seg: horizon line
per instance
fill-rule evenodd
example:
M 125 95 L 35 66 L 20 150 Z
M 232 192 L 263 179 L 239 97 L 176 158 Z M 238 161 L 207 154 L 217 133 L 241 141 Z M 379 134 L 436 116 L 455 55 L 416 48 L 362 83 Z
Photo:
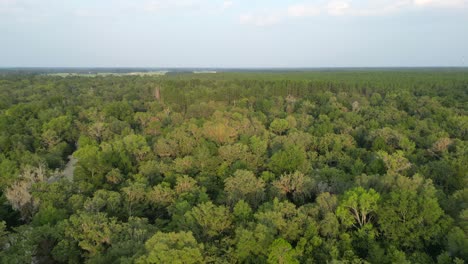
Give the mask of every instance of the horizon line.
M 286 66 L 245 66 L 227 67 L 205 66 L 174 66 L 170 67 L 158 66 L 0 66 L 0 69 L 224 69 L 228 70 L 233 69 L 388 69 L 411 68 L 468 68 L 468 64 L 467 66 L 294 66 L 290 67 Z

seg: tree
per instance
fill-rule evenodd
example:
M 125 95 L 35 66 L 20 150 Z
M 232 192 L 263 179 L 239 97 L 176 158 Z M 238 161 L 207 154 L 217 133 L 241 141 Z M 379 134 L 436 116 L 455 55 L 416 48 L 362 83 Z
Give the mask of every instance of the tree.
M 374 214 L 378 207 L 378 203 L 380 199 L 380 195 L 376 191 L 372 189 L 366 190 L 361 187 L 357 187 L 346 192 L 341 200 L 338 207 L 337 206 L 336 214 L 340 219 L 343 225 L 347 227 L 354 226 L 358 228 L 362 228 L 365 224 L 371 223 L 375 216 Z
M 176 184 L 174 188 L 176 196 L 178 201 L 186 201 L 192 205 L 203 202 L 207 201 L 208 199 L 207 195 L 204 188 L 199 186 L 198 182 L 194 179 L 188 176 L 184 175 L 185 176 L 179 176 L 176 180 Z
M 276 197 L 273 201 L 263 205 L 260 210 L 256 212 L 254 216 L 258 223 L 260 223 L 270 228 L 280 236 L 290 241 L 296 241 L 304 231 L 307 221 L 307 215 L 302 210 L 298 210 L 295 205 L 287 201 L 280 202 Z
M 312 195 L 313 181 L 311 178 L 298 171 L 297 172 L 282 175 L 278 180 L 273 181 L 273 185 L 281 194 L 286 196 L 290 201 L 303 201 L 308 198 Z
M 283 134 L 289 129 L 290 125 L 287 119 L 275 119 L 271 122 L 270 127 L 270 131 L 271 131 L 276 134 L 281 135 Z
M 219 236 L 224 232 L 231 227 L 232 217 L 229 211 L 226 207 L 222 206 L 216 206 L 211 202 L 207 202 L 199 205 L 193 208 L 187 216 L 193 218 L 201 233 L 210 238 L 214 237 Z
M 418 249 L 423 247 L 426 243 L 439 236 L 444 229 L 442 220 L 443 212 L 438 203 L 435 189 L 430 181 L 419 181 L 416 179 L 407 183 L 410 184 L 390 192 L 388 196 L 383 200 L 378 213 L 378 222 L 381 230 L 386 239 L 403 248 L 412 249 Z
M 241 201 L 237 202 L 233 209 L 233 215 L 236 221 L 239 222 L 245 222 L 251 218 L 252 216 L 252 210 L 248 203 L 247 203 L 243 200 L 239 200 Z
M 14 232 L 10 232 L 7 237 L 0 238 L 3 242 L 7 242 L 0 247 L 0 263 L 17 263 L 22 264 L 31 263 L 35 259 L 40 260 L 37 255 L 38 251 L 38 243 L 41 237 L 39 233 L 42 231 L 38 228 L 34 228 L 30 226 L 25 225 L 15 228 Z M 3 235 L 6 235 L 2 229 Z
M 221 146 L 219 149 L 219 156 L 229 165 L 233 164 L 236 160 L 242 160 L 246 159 L 249 154 L 248 152 L 249 152 L 248 146 L 240 143 L 236 143 L 238 144 Z
M 145 254 L 145 242 L 155 234 L 155 228 L 153 225 L 149 224 L 146 218 L 131 217 L 125 222 L 121 223 L 121 230 L 118 232 L 114 232 L 111 236 L 112 245 L 104 252 L 87 259 L 87 262 L 92 263 L 135 263 L 137 259 Z
M 113 233 L 119 232 L 121 225 L 118 224 L 115 218 L 108 218 L 106 214 L 100 212 L 98 213 L 82 213 L 78 215 L 72 215 L 69 219 L 64 222 L 65 230 L 65 236 L 75 241 L 77 241 L 80 248 L 85 251 L 91 256 L 102 254 L 106 248 L 107 248 L 113 243 L 111 238 Z M 66 243 L 65 239 L 60 243 Z
M 306 161 L 306 155 L 304 151 L 301 147 L 297 146 L 287 146 L 286 149 L 278 151 L 279 152 L 274 153 L 270 160 L 269 165 L 270 169 L 277 174 L 287 173 L 291 173 L 297 170 L 301 171 L 305 170 L 304 166 Z
M 78 161 L 74 174 L 74 181 L 82 181 L 92 183 L 94 187 L 99 188 L 103 184 L 104 178 L 104 174 L 106 170 L 107 165 L 102 158 L 102 154 L 98 146 L 90 145 L 85 146 L 81 147 L 72 154 Z
M 133 216 L 135 213 L 135 211 L 141 210 L 145 207 L 146 203 L 146 198 L 145 185 L 141 183 L 137 183 L 133 182 L 128 185 L 128 186 L 121 189 L 122 190 L 125 203 L 125 207 L 129 216 Z
M 62 208 L 58 208 L 50 204 L 41 204 L 38 211 L 37 212 L 33 217 L 32 219 L 32 223 L 37 226 L 48 225 L 54 225 L 58 223 L 60 221 L 68 218 L 68 214 L 66 209 Z
M 153 189 L 147 193 L 147 199 L 150 203 L 151 204 L 156 207 L 166 207 L 172 204 L 175 200 L 175 194 L 173 190 L 168 186 L 161 184 L 158 185 L 153 187 Z
M 396 150 L 403 150 L 408 153 L 411 153 L 415 148 L 415 144 L 404 135 L 397 131 L 388 127 L 386 127 L 381 129 L 375 130 L 370 133 L 370 135 L 373 140 L 373 144 L 372 149 L 377 150 L 383 149 L 392 152 Z
M 178 158 L 174 159 L 173 164 L 173 170 L 178 173 L 183 174 L 187 174 L 192 175 L 196 174 L 197 171 L 195 165 L 194 166 L 195 161 L 193 157 L 191 156 L 186 156 L 182 158 Z
M 339 226 L 340 226 L 338 217 L 335 213 L 338 205 L 338 200 L 337 196 L 326 192 L 317 196 L 316 201 L 319 217 L 318 230 L 321 235 L 328 238 L 335 237 L 339 236 Z
M 198 243 L 191 232 L 182 232 L 174 233 L 176 232 L 164 233 L 158 231 L 155 235 L 148 240 L 145 245 L 146 250 L 146 254 L 138 259 L 137 259 L 136 263 L 141 264 L 151 263 L 172 264 L 180 264 L 203 263 L 204 260 L 203 255 L 203 245 Z
M 235 234 L 234 242 L 235 244 L 233 252 L 233 257 L 240 262 L 243 263 L 265 262 L 268 256 L 268 252 L 269 246 L 274 239 L 274 230 L 262 224 L 257 224 L 252 230 L 241 227 L 237 228 Z
M 7 242 L 8 231 L 6 229 L 6 225 L 5 221 L 0 221 L 0 249 L 3 249 L 4 248 Z
M 397 174 L 411 167 L 411 163 L 404 157 L 404 155 L 403 151 L 397 151 L 391 155 L 383 151 L 378 151 L 378 155 L 384 162 L 387 169 L 387 173 L 390 174 Z
M 0 263 L 269 263 L 461 263 L 468 258 L 466 241 L 468 226 L 467 149 L 468 121 L 466 104 L 468 76 L 464 70 L 412 72 L 391 71 L 266 73 L 174 74 L 156 76 L 152 73 L 100 75 L 92 78 L 76 75 L 65 77 L 46 74 L 11 74 L 10 70 L 0 69 Z M 160 87 L 161 98 L 155 99 L 154 86 Z M 61 172 L 65 163 L 69 177 L 62 177 Z M 44 164 L 42 174 L 37 169 L 37 164 Z
M 115 101 L 106 105 L 103 110 L 105 114 L 109 117 L 113 117 L 119 120 L 129 122 L 133 119 L 133 110 L 130 105 L 126 102 L 122 101 Z
M 214 122 L 208 121 L 210 122 L 205 123 L 203 128 L 203 132 L 206 138 L 207 138 L 215 142 L 220 145 L 231 143 L 237 138 L 238 134 L 236 130 L 230 126 L 225 121 L 224 123 L 220 121 Z
M 134 162 L 136 163 L 141 161 L 145 159 L 145 157 L 149 154 L 150 150 L 149 146 L 147 144 L 145 137 L 141 135 L 137 135 L 133 134 L 131 135 L 125 136 L 122 140 L 123 147 L 132 157 Z
M 26 167 L 20 175 L 19 180 L 14 183 L 9 187 L 5 190 L 5 196 L 11 205 L 13 209 L 19 211 L 23 220 L 27 221 L 31 220 L 32 217 L 38 208 L 39 204 L 39 200 L 33 197 L 31 192 L 34 184 L 46 181 L 47 177 L 46 170 L 44 165 L 40 165 L 36 168 L 30 167 Z
M 225 180 L 225 185 L 224 190 L 227 195 L 228 204 L 232 205 L 236 204 L 238 201 L 243 200 L 249 203 L 251 206 L 256 207 L 263 200 L 264 194 L 265 182 L 261 179 L 256 177 L 252 172 L 244 170 L 237 170 L 234 174 L 234 176 L 230 177 Z
M 451 256 L 460 257 L 458 258 L 464 259 L 468 259 L 468 243 L 467 230 L 462 230 L 461 228 L 457 227 L 453 227 L 448 234 L 447 238 L 448 242 L 447 245 L 447 249 Z
M 262 157 L 266 154 L 268 146 L 268 141 L 257 136 L 252 136 L 249 140 L 249 147 L 252 153 L 253 153 L 258 157 Z
M 111 215 L 117 215 L 120 210 L 121 210 L 122 202 L 121 194 L 119 192 L 109 191 L 102 189 L 95 192 L 92 198 L 89 198 L 85 201 L 84 206 L 85 209 L 90 212 L 106 212 Z
M 268 258 L 268 263 L 275 264 L 299 264 L 300 262 L 296 259 L 297 253 L 287 241 L 281 238 L 279 238 L 274 241 L 270 247 L 270 252 Z
M 155 153 L 161 157 L 175 157 L 176 155 L 176 142 L 173 140 L 168 140 L 164 138 L 160 137 L 162 138 L 159 138 L 154 146 L 154 149 Z

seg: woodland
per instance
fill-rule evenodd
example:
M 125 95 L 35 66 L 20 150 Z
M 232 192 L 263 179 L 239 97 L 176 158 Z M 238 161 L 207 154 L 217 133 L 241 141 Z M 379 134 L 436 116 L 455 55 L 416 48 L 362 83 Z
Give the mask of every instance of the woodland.
M 211 74 L 180 73 L 167 75 L 66 77 L 37 74 L 0 73 L 0 263 L 345 263 L 414 263 L 429 264 L 468 263 L 468 70 L 455 70 L 369 70 L 278 72 L 230 72 Z

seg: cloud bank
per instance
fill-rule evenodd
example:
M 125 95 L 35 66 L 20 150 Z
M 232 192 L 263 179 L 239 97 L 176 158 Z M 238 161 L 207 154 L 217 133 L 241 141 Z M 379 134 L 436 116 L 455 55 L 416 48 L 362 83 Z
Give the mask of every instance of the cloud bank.
M 394 14 L 405 11 L 409 11 L 435 9 L 441 9 L 468 10 L 468 0 L 360 0 L 329 0 L 327 1 L 306 1 L 286 6 L 282 9 L 254 11 L 240 15 L 239 20 L 241 24 L 250 24 L 258 26 L 267 26 L 276 24 L 286 19 L 301 18 L 319 16 L 381 16 Z
M 228 13 L 233 22 L 237 19 L 241 25 L 270 26 L 287 20 L 321 16 L 337 17 L 344 16 L 385 16 L 410 11 L 445 10 L 468 10 L 468 0 L 303 0 L 291 1 L 289 5 L 281 4 L 281 2 L 257 0 L 105 0 L 95 1 L 73 0 L 68 1 L 58 0 L 0 0 L 0 23 L 2 18 L 6 21 L 12 17 L 16 19 L 24 18 L 41 18 L 49 16 L 68 15 L 79 17 L 109 18 L 130 15 L 136 16 L 169 15 L 182 15 L 189 13 L 208 16 Z

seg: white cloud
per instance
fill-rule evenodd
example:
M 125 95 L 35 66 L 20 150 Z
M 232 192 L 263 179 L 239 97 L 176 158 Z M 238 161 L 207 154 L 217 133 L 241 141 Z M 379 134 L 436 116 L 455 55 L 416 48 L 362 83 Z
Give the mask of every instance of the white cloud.
M 239 17 L 239 22 L 242 24 L 248 24 L 262 27 L 275 25 L 288 18 L 298 18 L 303 17 L 316 16 L 320 14 L 320 10 L 319 6 L 308 4 L 298 4 L 289 6 L 285 9 L 272 11 L 265 10 L 261 12 L 244 14 Z
M 0 11 L 5 12 L 11 12 L 11 13 L 24 11 L 36 6 L 35 3 L 29 0 L 0 0 Z
M 412 11 L 424 8 L 431 8 L 435 9 L 439 8 L 458 9 L 468 8 L 468 0 L 401 0 L 397 1 L 384 1 L 376 2 L 380 4 L 371 4 L 368 0 L 368 4 L 363 7 L 359 8 L 351 8 L 346 14 L 357 16 L 382 16 L 394 14 L 399 12 L 408 11 Z
M 142 7 L 144 11 L 151 12 L 157 12 L 164 11 L 172 9 L 185 9 L 193 7 L 197 5 L 197 1 L 183 0 L 170 1 L 158 0 L 147 0 L 140 6 Z M 136 2 L 136 5 L 137 9 L 139 5 Z
M 224 1 L 222 7 L 223 10 L 228 9 L 232 7 L 233 3 L 232 1 Z
M 60 7 L 61 0 L 48 0 L 44 2 L 43 1 L 27 0 L 0 0 L 0 23 L 2 23 L 2 20 L 13 22 L 37 22 L 52 16 L 56 14 L 57 7 Z
M 413 3 L 412 2 L 413 0 L 385 1 L 375 2 L 371 4 L 363 5 L 365 6 L 359 8 L 355 7 L 351 7 L 346 14 L 354 16 L 384 16 L 393 14 L 399 12 L 403 10 L 412 8 Z
M 332 1 L 330 2 L 329 2 L 326 8 L 329 14 L 337 16 L 346 14 L 350 9 L 351 6 L 349 1 Z
M 320 14 L 320 8 L 314 5 L 302 4 L 298 4 L 296 5 L 292 5 L 288 7 L 288 11 L 287 12 L 289 16 L 294 17 L 300 17 L 315 16 L 319 14 Z
M 222 1 L 202 0 L 144 0 L 141 2 L 134 1 L 133 6 L 134 10 L 142 10 L 150 13 L 167 12 L 190 11 L 203 12 L 207 14 L 218 14 L 231 8 L 234 4 L 234 2 L 229 0 Z
M 188 12 L 206 16 L 236 13 L 240 23 L 248 25 L 263 26 L 271 26 L 287 20 L 321 16 L 385 16 L 407 11 L 414 11 L 423 12 L 427 10 L 443 9 L 468 11 L 468 0 L 298 0 L 289 5 L 278 6 L 267 1 L 257 9 L 249 10 L 249 1 L 229 0 L 104 0 L 96 1 L 96 4 L 89 4 L 79 1 L 47 0 L 0 0 L 0 20 L 7 20 L 7 17 L 17 19 L 41 19 L 56 15 L 71 14 L 82 17 L 118 17 L 123 15 L 132 16 L 141 16 L 157 14 L 184 15 Z
M 250 24 L 261 27 L 266 26 L 270 26 L 276 24 L 280 22 L 282 18 L 281 14 L 270 13 L 272 14 L 258 15 L 248 14 L 244 14 L 239 17 L 239 22 L 242 24 Z
M 468 9 L 468 0 L 320 0 L 306 0 L 299 3 L 287 6 L 282 9 L 274 11 L 272 10 L 269 11 L 264 9 L 260 12 L 251 12 L 246 15 L 242 15 L 239 19 L 242 24 L 250 24 L 258 26 L 272 25 L 286 19 L 291 19 L 305 17 L 312 17 L 321 15 L 340 16 L 383 16 L 405 11 L 418 10 L 424 8 L 435 8 Z
M 251 14 L 241 14 L 239 18 L 239 22 L 242 24 L 247 24 L 251 23 L 254 19 L 254 16 Z
M 455 8 L 461 8 L 468 7 L 468 1 L 466 0 L 414 0 L 414 5 L 421 7 L 436 7 Z

